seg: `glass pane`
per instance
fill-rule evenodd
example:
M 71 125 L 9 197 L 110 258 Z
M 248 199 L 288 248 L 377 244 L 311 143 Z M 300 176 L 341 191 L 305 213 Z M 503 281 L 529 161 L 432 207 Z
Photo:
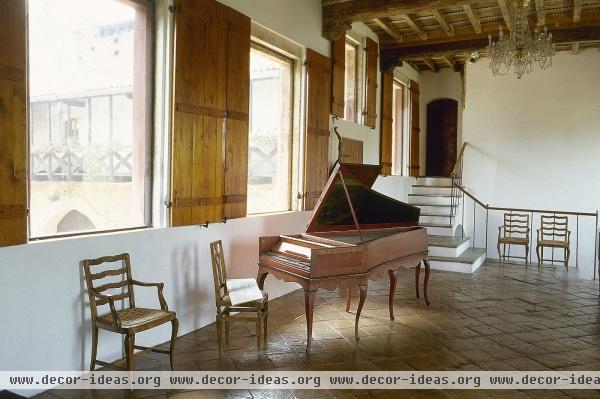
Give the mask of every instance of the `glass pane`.
M 346 43 L 345 50 L 345 108 L 344 119 L 351 121 L 356 121 L 357 95 L 356 97 L 357 87 L 357 47 L 350 43 Z
M 145 117 L 146 103 L 143 99 L 134 104 L 134 93 L 144 93 L 146 72 L 145 57 L 145 24 L 146 10 L 138 5 L 121 0 L 29 0 L 30 118 L 31 151 L 30 220 L 31 236 L 36 237 L 83 231 L 117 229 L 145 225 L 145 158 L 133 154 L 146 154 Z
M 263 50 L 252 48 L 250 60 L 250 125 L 249 142 L 248 209 L 249 214 L 283 211 L 291 210 L 291 184 L 292 109 L 293 105 L 292 92 L 292 61 L 281 57 L 277 57 Z
M 393 152 L 392 156 L 393 170 L 393 174 L 398 175 L 402 175 L 402 164 L 403 144 L 404 128 L 403 130 L 404 122 L 404 86 L 394 81 L 393 88 Z

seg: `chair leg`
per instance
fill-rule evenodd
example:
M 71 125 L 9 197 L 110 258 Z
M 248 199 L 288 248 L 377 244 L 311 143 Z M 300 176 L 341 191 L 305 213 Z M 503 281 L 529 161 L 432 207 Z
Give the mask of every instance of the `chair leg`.
M 133 357 L 134 334 L 127 334 L 125 335 L 124 344 L 125 352 L 126 368 L 129 372 L 134 370 L 133 359 Z
M 262 319 L 262 314 L 259 314 L 256 321 L 256 335 L 257 345 L 257 349 L 260 350 L 261 346 L 261 337 L 262 335 L 261 331 Z
M 98 328 L 94 325 L 92 332 L 92 347 L 91 356 L 90 371 L 94 371 L 95 369 L 96 359 L 97 355 L 98 335 Z
M 543 248 L 541 254 L 540 252 L 540 246 L 536 246 L 536 251 L 538 264 L 538 268 L 542 267 L 541 266 L 541 255 L 543 255 Z
M 218 313 L 216 317 L 217 338 L 218 347 L 219 351 L 221 351 L 222 341 L 222 322 L 220 314 Z
M 529 252 L 529 245 L 525 245 L 525 263 L 526 267 L 528 266 Z
M 570 255 L 570 248 L 565 248 L 565 268 L 567 272 L 568 270 L 569 261 Z
M 265 307 L 263 321 L 263 334 L 265 345 L 267 341 L 268 321 L 268 303 L 269 302 L 265 303 Z
M 178 318 L 177 320 L 176 318 L 171 321 L 172 325 L 172 330 L 171 337 L 169 354 L 170 360 L 170 366 L 172 371 L 174 371 L 174 354 L 179 325 Z
M 229 343 L 229 338 L 230 324 L 228 320 L 226 319 L 224 319 L 225 335 L 225 342 L 228 343 Z M 229 310 L 228 308 L 225 312 L 225 316 L 229 316 Z
M 501 245 L 499 241 L 497 244 L 497 248 L 499 263 L 500 265 L 502 262 L 502 258 L 500 246 L 501 248 Z

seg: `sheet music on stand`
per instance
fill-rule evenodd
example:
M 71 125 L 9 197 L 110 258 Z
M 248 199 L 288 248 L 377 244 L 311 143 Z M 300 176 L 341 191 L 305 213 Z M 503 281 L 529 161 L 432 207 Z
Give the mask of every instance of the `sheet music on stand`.
M 227 279 L 226 284 L 231 303 L 234 306 L 263 299 L 262 293 L 260 290 L 255 279 L 249 278 L 244 279 Z

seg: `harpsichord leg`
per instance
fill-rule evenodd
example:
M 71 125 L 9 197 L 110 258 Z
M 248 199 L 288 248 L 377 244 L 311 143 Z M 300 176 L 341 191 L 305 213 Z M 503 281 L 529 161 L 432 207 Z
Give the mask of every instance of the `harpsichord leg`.
M 420 297 L 419 290 L 420 274 L 421 266 L 421 262 L 420 262 L 416 265 L 415 272 L 415 282 L 416 298 L 419 299 Z
M 349 312 L 351 303 L 352 290 L 352 286 L 349 286 L 347 289 L 346 306 L 346 312 Z
M 425 301 L 428 306 L 430 305 L 430 302 L 428 298 L 428 286 L 430 274 L 430 265 L 428 260 L 424 260 L 423 262 L 425 266 L 425 270 L 424 289 L 424 295 Z
M 359 287 L 360 293 L 360 297 L 356 315 L 355 324 L 355 340 L 358 342 L 360 338 L 358 334 L 358 330 L 360 315 L 366 298 L 367 292 L 367 285 L 362 283 Z
M 394 315 L 393 310 L 394 299 L 397 282 L 397 277 L 393 270 L 388 271 L 390 279 L 389 301 L 389 310 L 390 318 L 393 322 L 394 319 Z
M 257 277 L 257 284 L 259 288 L 259 289 L 263 290 L 264 286 L 264 283 L 268 273 L 263 271 L 260 269 L 259 269 Z
M 304 289 L 305 297 L 305 310 L 307 326 L 307 340 L 306 353 L 310 355 L 312 336 L 313 317 L 314 309 L 314 303 L 316 292 L 316 290 L 310 290 Z

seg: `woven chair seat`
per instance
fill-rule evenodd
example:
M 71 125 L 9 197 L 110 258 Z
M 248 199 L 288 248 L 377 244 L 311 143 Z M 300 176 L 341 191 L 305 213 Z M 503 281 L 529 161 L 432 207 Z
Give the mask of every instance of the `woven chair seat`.
M 498 239 L 498 242 L 502 243 L 511 244 L 522 244 L 524 245 L 529 243 L 529 238 L 527 237 L 502 237 Z
M 116 311 L 121 321 L 121 329 L 134 329 L 149 325 L 156 325 L 155 323 L 163 319 L 165 323 L 175 317 L 175 313 L 158 309 L 140 308 L 136 307 Z M 104 325 L 114 328 L 118 328 L 114 324 L 113 318 L 111 314 L 109 314 L 98 317 L 97 322 Z
M 538 246 L 547 247 L 570 248 L 569 247 L 569 242 L 552 240 L 539 240 L 538 242 Z
M 268 295 L 264 290 L 260 290 L 263 297 L 261 300 L 258 300 L 252 301 L 237 305 L 234 307 L 255 307 L 263 302 Z M 231 302 L 230 299 L 229 294 L 227 294 L 222 297 L 221 302 L 222 300 L 222 305 L 226 305 L 231 306 Z

